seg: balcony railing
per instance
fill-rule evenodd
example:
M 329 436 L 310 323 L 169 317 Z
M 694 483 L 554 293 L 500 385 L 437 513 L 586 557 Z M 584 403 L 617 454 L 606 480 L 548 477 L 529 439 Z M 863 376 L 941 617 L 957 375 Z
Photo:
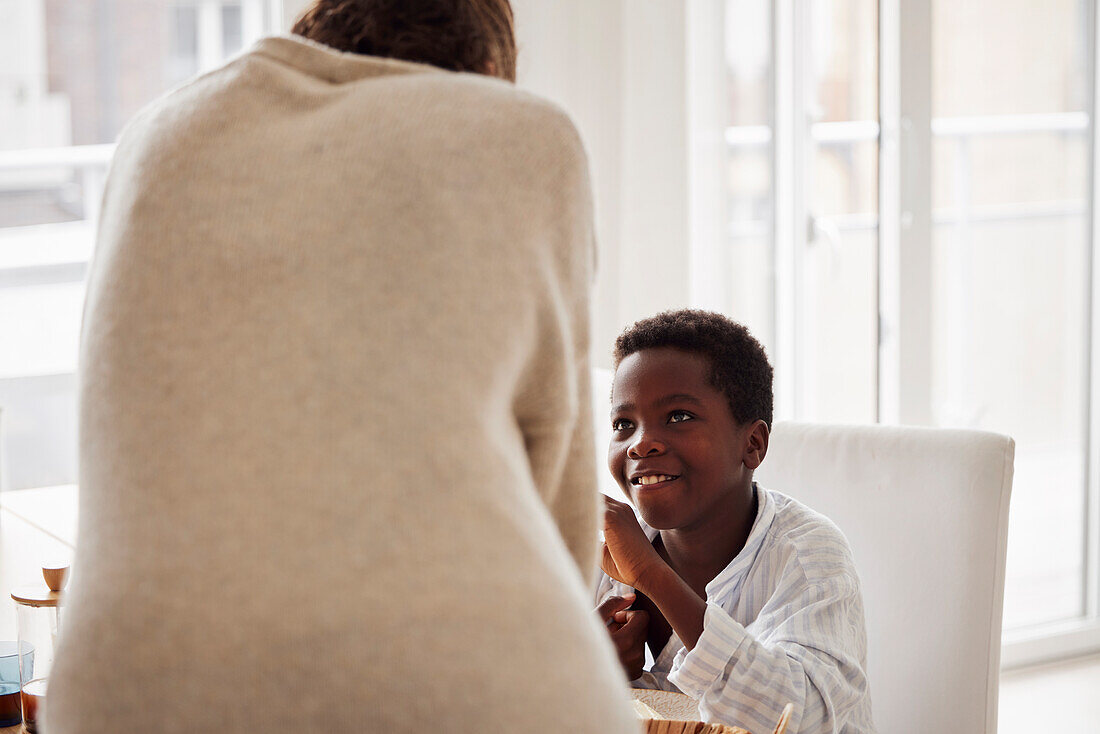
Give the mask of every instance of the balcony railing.
M 40 180 L 42 175 L 55 172 L 57 179 L 80 184 L 85 216 L 83 226 L 66 223 L 3 228 L 0 222 L 0 241 L 6 240 L 6 246 L 0 247 L 0 286 L 80 280 L 91 253 L 95 221 L 114 144 L 43 149 L 0 151 L 0 184 L 11 190 L 19 181 L 18 173 L 27 173 L 27 180 Z M 955 174 L 956 194 L 954 205 L 935 211 L 934 222 L 938 225 L 985 223 L 1080 217 L 1088 211 L 1084 200 L 1068 200 L 971 205 L 966 183 L 971 180 L 969 144 L 973 138 L 1001 135 L 1061 134 L 1079 136 L 1089 132 L 1089 116 L 1083 112 L 938 118 L 931 123 L 933 137 L 956 140 Z M 876 120 L 819 122 L 809 125 L 810 138 L 819 146 L 841 148 L 879 139 L 879 126 Z M 768 146 L 772 139 L 771 127 L 764 125 L 727 127 L 724 139 L 731 150 L 743 150 Z M 822 217 L 842 232 L 874 230 L 879 224 L 876 212 L 859 212 Z M 770 221 L 741 219 L 730 223 L 728 234 L 734 238 L 768 236 Z
M 954 141 L 956 147 L 953 172 L 955 196 L 951 206 L 938 209 L 933 214 L 934 225 L 956 225 L 1081 217 L 1087 215 L 1087 203 L 1083 200 L 1030 201 L 975 205 L 970 202 L 970 186 L 972 167 L 970 144 L 973 139 L 1004 135 L 1061 134 L 1067 136 L 1085 136 L 1089 129 L 1089 115 L 1084 112 L 1007 115 L 937 118 L 931 121 L 931 130 L 934 138 Z M 878 140 L 879 124 L 873 120 L 818 122 L 808 125 L 811 141 L 822 147 L 841 148 Z M 729 150 L 738 151 L 767 147 L 772 142 L 772 129 L 765 125 L 730 126 L 725 132 L 725 140 Z M 873 231 L 878 225 L 877 212 L 859 212 L 817 217 L 842 232 Z M 766 219 L 738 219 L 729 223 L 727 233 L 733 239 L 767 237 L 772 224 Z
M 83 220 L 5 228 L 0 221 L 0 288 L 75 282 L 83 280 L 93 247 L 95 226 L 107 171 L 115 146 L 110 144 L 42 149 L 0 151 L 0 197 L 5 191 L 56 189 L 77 182 L 81 190 Z

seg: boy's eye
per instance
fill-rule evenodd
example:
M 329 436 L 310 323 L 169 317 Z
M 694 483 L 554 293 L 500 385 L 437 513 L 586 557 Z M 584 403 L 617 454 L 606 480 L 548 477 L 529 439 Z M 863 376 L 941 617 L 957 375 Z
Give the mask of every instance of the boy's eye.
M 612 421 L 612 430 L 617 432 L 618 431 L 626 430 L 632 427 L 632 423 L 628 420 L 622 419 L 618 419 Z
M 694 416 L 687 412 L 687 411 L 673 411 L 669 416 L 668 423 L 676 423 L 693 420 Z

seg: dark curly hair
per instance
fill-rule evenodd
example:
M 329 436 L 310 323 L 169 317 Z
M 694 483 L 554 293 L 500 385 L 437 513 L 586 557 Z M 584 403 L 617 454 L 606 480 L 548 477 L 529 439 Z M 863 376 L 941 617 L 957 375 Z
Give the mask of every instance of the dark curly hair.
M 508 0 L 317 0 L 301 14 L 292 29 L 293 33 L 342 51 L 423 63 L 454 71 L 486 73 L 514 82 L 516 74 L 516 47 L 512 9 Z
M 685 309 L 664 312 L 652 317 L 638 321 L 618 336 L 614 349 L 614 364 L 616 369 L 625 357 L 645 349 L 671 347 L 704 356 L 711 361 L 710 383 L 726 396 L 735 420 L 742 425 L 761 419 L 771 428 L 773 417 L 773 370 L 763 347 L 744 326 L 714 312 Z

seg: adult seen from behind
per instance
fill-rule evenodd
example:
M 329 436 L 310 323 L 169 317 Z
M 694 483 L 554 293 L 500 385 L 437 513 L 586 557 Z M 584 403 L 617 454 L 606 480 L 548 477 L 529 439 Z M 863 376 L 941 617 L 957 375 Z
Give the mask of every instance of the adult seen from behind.
M 594 257 L 590 184 L 582 144 L 561 110 L 514 87 L 515 45 L 507 0 L 318 0 L 306 11 L 290 36 L 266 38 L 246 53 L 153 103 L 127 125 L 113 159 L 89 281 L 80 359 L 81 515 L 67 620 L 44 713 L 50 734 L 85 732 L 436 731 L 637 732 L 614 650 L 588 604 L 586 587 L 597 562 L 598 511 L 589 404 L 588 307 Z

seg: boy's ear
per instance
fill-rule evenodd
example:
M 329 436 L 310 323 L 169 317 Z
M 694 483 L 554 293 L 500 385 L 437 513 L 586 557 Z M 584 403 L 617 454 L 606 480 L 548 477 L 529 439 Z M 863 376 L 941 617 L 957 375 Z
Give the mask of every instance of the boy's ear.
M 757 420 L 750 427 L 746 436 L 746 443 L 743 461 L 746 467 L 752 471 L 758 468 L 766 456 L 769 442 L 770 432 L 767 424 L 762 420 Z

